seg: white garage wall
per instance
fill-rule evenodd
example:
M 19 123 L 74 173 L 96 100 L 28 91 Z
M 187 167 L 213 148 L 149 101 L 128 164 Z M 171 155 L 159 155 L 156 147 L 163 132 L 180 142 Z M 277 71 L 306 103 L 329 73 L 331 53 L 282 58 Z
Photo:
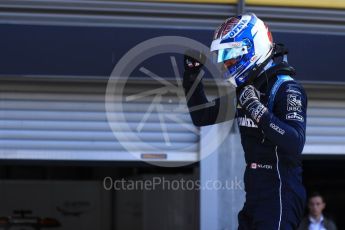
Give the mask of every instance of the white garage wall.
M 147 113 L 154 97 L 150 96 L 133 101 L 125 101 L 127 95 L 133 95 L 137 93 L 150 90 L 157 86 L 150 84 L 130 85 L 126 91 L 126 95 L 115 95 L 115 104 L 123 105 L 123 110 L 115 105 L 114 118 L 119 117 L 120 113 L 125 116 L 125 120 L 115 120 L 110 129 L 105 110 L 105 83 L 85 82 L 74 82 L 22 81 L 2 81 L 0 86 L 0 159 L 82 160 L 111 161 L 138 161 L 146 154 L 154 160 L 156 155 L 160 161 L 183 161 L 192 162 L 198 159 L 199 143 L 199 130 L 191 124 L 188 110 L 180 111 L 178 106 L 184 103 L 174 94 L 163 96 L 161 101 L 157 102 L 163 109 Z

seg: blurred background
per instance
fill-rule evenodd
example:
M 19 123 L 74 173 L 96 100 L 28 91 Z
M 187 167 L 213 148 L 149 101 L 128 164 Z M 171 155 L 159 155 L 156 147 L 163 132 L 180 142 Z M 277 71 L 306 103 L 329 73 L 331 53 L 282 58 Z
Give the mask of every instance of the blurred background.
M 307 140 L 303 153 L 304 173 L 304 183 L 308 192 L 319 191 L 324 195 L 327 203 L 325 214 L 335 220 L 340 230 L 345 228 L 345 221 L 342 216 L 345 205 L 345 78 L 343 69 L 345 49 L 345 0 L 339 0 L 278 0 L 226 0 L 126 1 L 104 0 L 0 0 L 0 196 L 0 229 L 36 229 L 48 227 L 59 229 L 96 229 L 155 230 L 176 229 L 229 230 L 236 229 L 237 213 L 242 207 L 244 199 L 242 176 L 244 168 L 243 152 L 236 127 L 228 123 L 219 125 L 214 129 L 206 128 L 194 130 L 188 113 L 175 113 L 184 123 L 166 120 L 166 130 L 162 129 L 159 110 L 150 114 L 147 123 L 138 134 L 141 141 L 126 138 L 128 133 L 119 131 L 114 135 L 108 123 L 105 108 L 105 95 L 107 82 L 116 64 L 128 50 L 145 40 L 159 36 L 181 36 L 194 39 L 209 47 L 214 29 L 226 18 L 245 12 L 253 12 L 267 23 L 272 31 L 275 42 L 285 44 L 290 50 L 289 61 L 297 70 L 296 79 L 304 85 L 309 98 Z M 122 97 L 158 88 L 160 83 L 137 70 L 135 76 L 129 76 L 125 92 L 121 95 L 115 95 L 116 100 L 125 104 L 123 112 L 129 125 L 135 130 L 145 115 L 153 96 L 134 102 L 125 102 Z M 230 182 L 234 185 L 228 188 L 190 189 L 179 188 L 175 189 L 107 189 L 105 181 L 107 177 L 113 180 L 151 181 L 157 178 L 163 178 L 171 182 L 184 180 L 200 183 L 201 188 L 213 181 Z M 169 58 L 148 59 L 144 64 L 169 82 L 174 82 L 174 74 Z M 214 153 L 199 162 L 209 142 L 216 142 L 221 132 L 230 129 L 226 139 Z M 168 107 L 176 106 L 182 102 L 178 92 L 163 94 L 161 104 Z M 146 159 L 156 162 L 181 162 L 187 164 L 182 167 L 161 167 L 142 162 Z M 204 83 L 210 98 L 218 95 L 216 87 L 211 80 Z M 131 155 L 121 143 L 122 138 L 139 151 Z M 156 146 L 160 151 L 153 152 L 145 147 L 142 142 Z M 212 138 L 202 138 L 208 131 L 213 133 Z M 183 151 L 178 149 L 185 146 L 194 146 Z M 121 127 L 125 124 L 120 121 L 114 127 Z M 170 143 L 166 144 L 166 133 L 170 138 Z

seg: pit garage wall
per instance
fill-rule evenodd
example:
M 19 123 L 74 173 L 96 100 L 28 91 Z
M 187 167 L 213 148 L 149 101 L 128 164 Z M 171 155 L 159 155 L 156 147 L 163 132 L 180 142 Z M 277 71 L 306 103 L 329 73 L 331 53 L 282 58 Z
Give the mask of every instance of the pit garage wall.
M 211 42 L 212 33 L 210 29 L 204 30 L 196 29 L 192 30 L 185 28 L 177 29 L 170 26 L 166 28 L 144 28 L 140 26 L 131 28 L 103 26 L 69 26 L 26 25 L 3 23 L 0 27 L 0 32 L 3 36 L 0 46 L 0 71 L 1 79 L 11 80 L 17 78 L 23 78 L 65 79 L 84 82 L 91 79 L 106 82 L 112 70 L 120 58 L 130 49 L 141 42 L 154 37 L 166 35 L 183 36 L 200 41 L 207 45 Z M 345 117 L 344 113 L 343 92 L 344 79 L 343 74 L 339 72 L 339 67 L 343 65 L 341 56 L 345 51 L 345 46 L 341 46 L 344 37 L 338 27 L 337 32 L 333 30 L 328 31 L 333 35 L 325 35 L 325 31 L 318 33 L 308 30 L 305 34 L 298 32 L 285 32 L 273 31 L 275 40 L 286 44 L 290 49 L 289 61 L 297 70 L 296 79 L 303 82 L 308 92 L 314 92 L 309 97 L 308 137 L 307 146 L 304 152 L 310 154 L 344 154 L 344 138 L 345 134 L 342 128 Z M 169 79 L 171 75 L 166 75 L 168 62 L 162 58 L 146 62 L 150 66 L 154 66 L 154 71 Z M 272 22 L 273 26 L 278 22 Z M 179 58 L 178 63 L 183 62 Z
M 111 1 L 63 1 L 5 0 L 0 2 L 0 31 L 2 38 L 0 45 L 0 78 L 10 80 L 16 77 L 29 78 L 29 77 L 49 79 L 98 80 L 105 82 L 119 59 L 132 47 L 148 39 L 165 35 L 182 36 L 198 40 L 206 45 L 210 44 L 214 28 L 225 18 L 235 14 L 237 10 L 235 4 L 190 4 L 153 2 Z M 290 51 L 289 61 L 297 70 L 296 79 L 304 82 L 308 92 L 314 91 L 310 97 L 309 124 L 313 126 L 309 130 L 310 141 L 314 146 L 304 149 L 306 153 L 328 154 L 331 145 L 333 154 L 344 154 L 344 133 L 340 130 L 344 117 L 342 97 L 343 74 L 338 70 L 342 65 L 342 55 L 345 51 L 345 46 L 342 45 L 345 33 L 345 11 L 340 8 L 336 10 L 299 8 L 255 6 L 253 2 L 245 10 L 254 12 L 268 23 L 274 34 L 275 41 L 286 44 Z M 166 58 L 151 60 L 147 64 L 154 67 L 157 72 L 168 78 Z M 319 142 L 325 142 L 324 146 L 320 148 Z M 325 133 L 328 138 L 323 138 Z

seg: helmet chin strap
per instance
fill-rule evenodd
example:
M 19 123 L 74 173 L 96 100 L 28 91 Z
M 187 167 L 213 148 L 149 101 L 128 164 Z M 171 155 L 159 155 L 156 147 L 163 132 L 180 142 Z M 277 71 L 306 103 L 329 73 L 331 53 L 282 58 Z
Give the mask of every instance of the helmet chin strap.
M 275 65 L 266 65 L 264 69 L 254 81 L 253 83 L 257 89 L 260 89 L 263 84 L 263 83 L 267 82 L 272 78 L 278 75 L 286 75 L 293 76 L 297 73 L 296 72 L 294 68 L 288 64 L 287 59 L 287 55 L 288 51 L 282 44 L 279 44 L 275 45 L 275 51 L 273 55 L 272 56 L 271 63 Z M 280 61 L 275 59 L 279 58 L 283 57 Z
M 287 63 L 288 63 L 288 59 L 287 54 L 284 54 L 283 57 L 283 61 Z
M 258 66 L 259 65 L 255 65 L 251 72 L 248 73 L 248 75 L 250 75 L 249 79 L 242 85 L 239 87 L 237 88 L 241 88 L 245 86 L 250 84 L 254 84 L 254 82 L 257 78 L 263 71 L 266 66 L 267 66 L 270 61 L 272 61 L 272 57 L 274 56 L 274 50 L 271 55 L 262 63 Z
M 259 74 L 259 76 L 264 72 L 270 68 L 271 68 L 274 62 L 272 58 L 268 63 Z

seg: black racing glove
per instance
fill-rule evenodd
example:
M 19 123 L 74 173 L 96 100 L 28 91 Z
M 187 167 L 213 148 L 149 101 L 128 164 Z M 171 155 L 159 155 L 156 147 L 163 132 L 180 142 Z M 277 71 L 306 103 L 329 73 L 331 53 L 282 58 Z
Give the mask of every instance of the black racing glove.
M 259 97 L 260 94 L 255 88 L 253 85 L 247 85 L 240 89 L 238 95 L 238 102 L 242 108 L 246 110 L 253 120 L 257 123 L 259 123 L 261 118 L 267 110 L 267 108 L 259 101 L 260 95 Z
M 185 72 L 184 73 L 184 80 L 185 80 L 189 82 L 194 82 L 196 79 L 202 68 L 206 58 L 205 55 L 198 51 L 194 50 L 187 50 L 184 56 L 184 68 Z

